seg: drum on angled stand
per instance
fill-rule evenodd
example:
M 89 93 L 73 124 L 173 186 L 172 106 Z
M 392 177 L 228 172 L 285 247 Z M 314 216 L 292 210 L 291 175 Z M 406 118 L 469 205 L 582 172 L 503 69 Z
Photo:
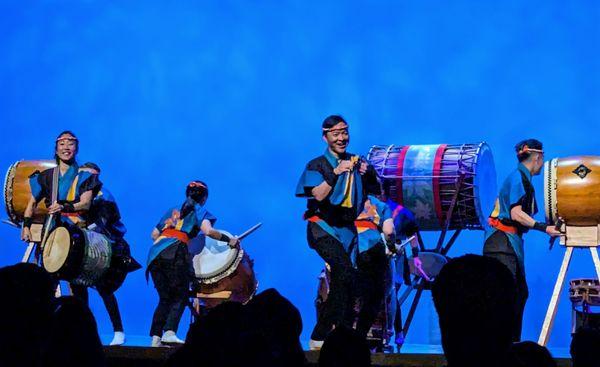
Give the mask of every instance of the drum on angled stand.
M 450 210 L 454 196 L 456 199 L 448 229 L 484 229 L 487 224 L 487 219 L 493 208 L 497 194 L 495 166 L 491 150 L 487 144 L 483 143 L 454 145 L 440 144 L 434 145 L 374 146 L 369 150 L 368 159 L 375 169 L 389 198 L 410 210 L 414 215 L 421 230 L 443 230 L 447 215 Z

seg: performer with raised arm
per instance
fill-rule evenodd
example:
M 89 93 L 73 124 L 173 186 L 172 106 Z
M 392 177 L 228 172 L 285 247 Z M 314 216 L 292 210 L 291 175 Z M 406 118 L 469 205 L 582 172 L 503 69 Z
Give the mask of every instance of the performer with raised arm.
M 159 296 L 159 302 L 154 313 L 150 334 L 152 338 L 151 346 L 156 347 L 160 346 L 164 343 L 184 343 L 177 337 L 176 332 L 189 295 L 190 282 L 193 277 L 192 262 L 187 246 L 188 241 L 196 236 L 201 232 L 205 235 L 217 240 L 226 242 L 232 247 L 239 246 L 240 242 L 236 237 L 230 237 L 213 228 L 216 218 L 206 210 L 205 205 L 208 198 L 208 187 L 203 181 L 192 181 L 186 187 L 186 199 L 182 206 L 173 208 L 168 210 L 153 230 L 151 236 L 154 242 L 149 252 L 147 270 L 151 275 Z
M 518 143 L 515 148 L 519 163 L 517 168 L 506 178 L 501 187 L 494 210 L 489 219 L 490 229 L 487 233 L 483 250 L 484 255 L 495 258 L 507 266 L 515 278 L 517 290 L 517 301 L 515 305 L 518 320 L 513 332 L 513 340 L 518 342 L 521 338 L 523 311 L 528 297 L 528 289 L 525 276 L 523 234 L 533 229 L 543 232 L 551 236 L 558 236 L 562 234 L 552 225 L 538 222 L 532 217 L 538 212 L 534 188 L 532 184 L 532 177 L 539 174 L 543 166 L 544 153 L 542 143 L 535 139 L 527 139 Z
M 336 324 L 352 327 L 353 317 L 352 290 L 355 273 L 352 256 L 356 256 L 357 248 L 355 220 L 361 211 L 367 194 L 379 195 L 380 189 L 374 169 L 358 157 L 346 151 L 350 139 L 347 122 L 340 116 L 333 115 L 326 118 L 322 124 L 322 137 L 327 146 L 324 154 L 312 160 L 307 164 L 296 189 L 296 196 L 308 198 L 307 207 L 304 217 L 308 221 L 307 238 L 310 247 L 316 251 L 331 268 L 330 292 L 311 335 L 310 349 L 320 349 L 326 336 Z

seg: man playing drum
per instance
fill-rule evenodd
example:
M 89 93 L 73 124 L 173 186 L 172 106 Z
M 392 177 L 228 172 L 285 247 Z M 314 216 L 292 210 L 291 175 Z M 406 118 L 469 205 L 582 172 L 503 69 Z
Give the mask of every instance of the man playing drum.
M 93 199 L 93 193 L 102 187 L 97 175 L 79 169 L 75 157 L 78 151 L 78 139 L 71 131 L 63 131 L 57 138 L 55 144 L 55 157 L 58 167 L 58 188 L 56 201 L 52 203 L 52 187 L 54 168 L 47 169 L 42 172 L 36 172 L 30 176 L 31 197 L 25 210 L 21 237 L 23 241 L 28 242 L 32 239 L 30 230 L 34 209 L 41 200 L 45 200 L 49 214 L 60 214 L 58 223 L 74 224 L 85 228 L 85 214 L 90 207 Z
M 187 246 L 188 241 L 197 236 L 200 232 L 211 238 L 228 243 L 232 247 L 239 246 L 240 242 L 235 236 L 231 238 L 212 227 L 216 220 L 214 216 L 208 212 L 204 206 L 208 197 L 208 187 L 203 181 L 193 181 L 186 187 L 186 200 L 180 208 L 176 207 L 168 210 L 153 230 L 151 236 L 154 242 L 149 252 L 147 264 L 147 270 L 151 275 L 159 296 L 159 302 L 154 312 L 150 334 L 152 338 L 151 346 L 158 347 L 165 343 L 184 343 L 175 335 L 189 296 L 190 281 L 194 278 L 191 259 Z
M 316 251 L 331 268 L 330 292 L 311 335 L 310 345 L 311 349 L 319 349 L 327 335 L 335 325 L 344 325 L 352 328 L 353 317 L 352 312 L 353 305 L 352 294 L 354 271 L 351 254 L 356 251 L 356 230 L 354 222 L 361 211 L 367 194 L 379 195 L 380 190 L 375 171 L 357 156 L 349 154 L 346 150 L 349 143 L 348 123 L 340 116 L 332 115 L 323 120 L 322 135 L 327 148 L 324 154 L 310 161 L 307 165 L 301 177 L 296 190 L 296 197 L 308 197 L 307 209 L 303 217 L 308 221 L 307 236 L 309 246 Z
M 517 294 L 517 300 L 515 306 L 518 320 L 513 332 L 513 341 L 519 341 L 521 337 L 523 312 L 528 295 L 524 266 L 524 249 L 522 235 L 532 229 L 544 232 L 550 236 L 558 236 L 562 234 L 552 225 L 538 222 L 532 217 L 538 212 L 532 181 L 532 177 L 539 174 L 544 163 L 543 161 L 544 155 L 542 143 L 534 138 L 519 142 L 515 147 L 519 163 L 518 167 L 508 176 L 502 185 L 494 209 L 489 219 L 490 229 L 486 234 L 483 252 L 485 256 L 496 258 L 508 267 L 516 280 Z

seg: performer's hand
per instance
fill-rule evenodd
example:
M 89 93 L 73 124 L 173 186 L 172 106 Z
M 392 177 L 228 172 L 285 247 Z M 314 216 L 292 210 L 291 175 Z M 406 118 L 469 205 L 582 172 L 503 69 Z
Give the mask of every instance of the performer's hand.
M 550 226 L 547 226 L 545 231 L 549 236 L 553 237 L 557 237 L 563 235 L 563 233 L 556 229 L 557 228 L 553 225 L 548 225 Z
M 228 243 L 231 248 L 238 248 L 240 246 L 240 242 L 242 242 L 236 237 L 232 237 Z
M 23 227 L 21 233 L 21 240 L 25 242 L 30 242 L 31 238 L 31 232 L 29 227 Z
M 359 172 L 362 176 L 363 175 L 367 172 L 368 164 L 367 162 L 361 161 L 359 168 Z
M 335 175 L 339 175 L 343 173 L 352 171 L 354 167 L 354 163 L 350 160 L 342 160 L 334 170 Z
M 48 213 L 51 214 L 59 213 L 63 208 L 64 207 L 60 204 L 56 202 L 55 202 L 49 207 L 48 208 Z

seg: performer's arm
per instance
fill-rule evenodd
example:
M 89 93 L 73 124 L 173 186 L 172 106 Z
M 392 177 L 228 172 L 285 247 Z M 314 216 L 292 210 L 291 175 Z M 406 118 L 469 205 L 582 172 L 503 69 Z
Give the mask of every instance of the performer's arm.
M 31 196 L 27 205 L 24 212 L 24 221 L 21 233 L 21 237 L 22 241 L 27 242 L 31 241 L 31 232 L 30 230 L 31 222 L 36 204 L 36 200 L 34 196 Z
M 226 242 L 228 243 L 230 247 L 236 247 L 240 245 L 240 240 L 236 237 L 230 237 L 213 228 L 211 223 L 208 219 L 204 219 L 201 224 L 201 231 L 207 236 L 216 240 Z
M 544 232 L 553 237 L 562 235 L 562 233 L 556 229 L 554 225 L 547 225 L 543 223 L 538 222 L 529 215 L 523 211 L 521 205 L 515 205 L 511 210 L 511 219 L 517 222 L 526 227 Z
M 338 176 L 346 172 L 351 172 L 355 165 L 352 161 L 348 160 L 342 160 L 337 167 L 333 169 L 333 177 L 325 177 L 325 181 L 311 189 L 311 192 L 313 197 L 318 201 L 323 201 L 330 193 L 336 181 Z
M 89 210 L 92 202 L 93 196 L 93 190 L 89 190 L 81 194 L 79 201 L 74 203 L 70 202 L 65 202 L 61 204 L 57 202 L 54 203 L 48 208 L 49 214 L 54 214 L 60 212 L 68 212 L 85 211 Z

